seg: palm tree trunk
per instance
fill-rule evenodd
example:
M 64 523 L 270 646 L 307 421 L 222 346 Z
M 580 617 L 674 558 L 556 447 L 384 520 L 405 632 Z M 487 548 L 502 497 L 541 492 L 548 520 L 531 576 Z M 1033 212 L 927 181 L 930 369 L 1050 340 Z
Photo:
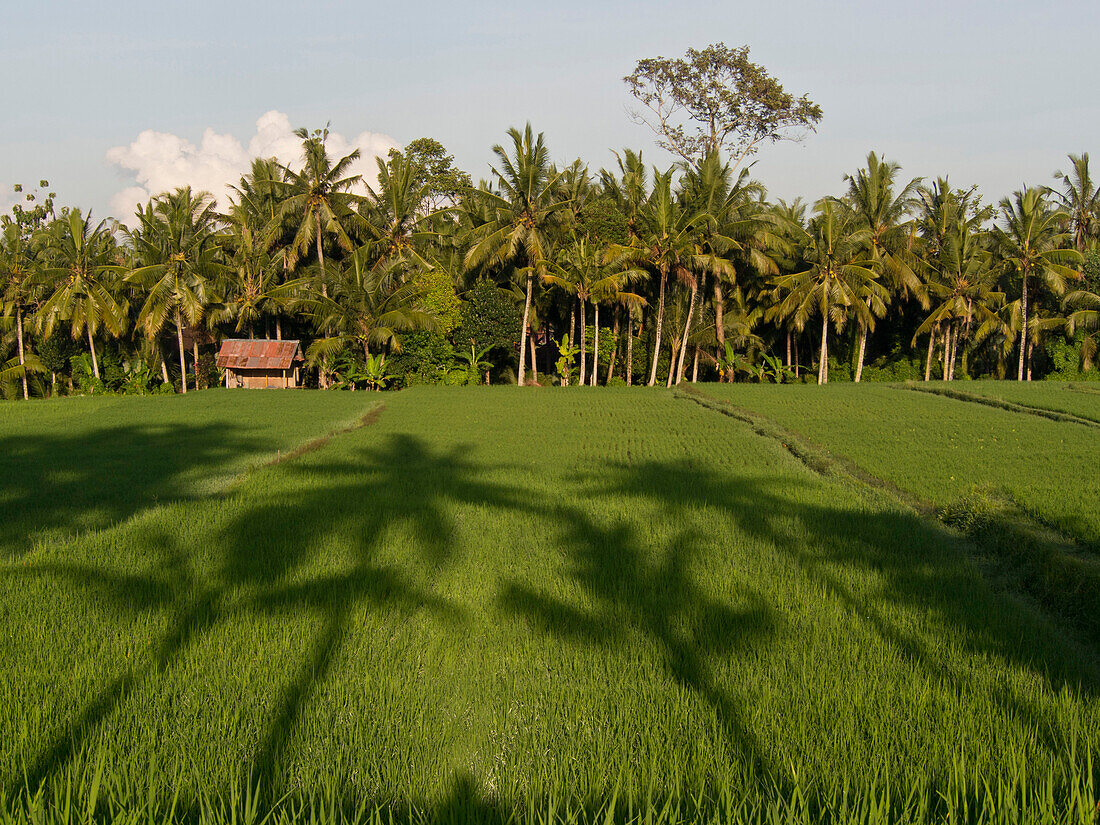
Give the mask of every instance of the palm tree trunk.
M 926 364 L 924 381 L 928 382 L 931 378 L 931 366 L 934 349 L 934 345 L 936 336 L 936 328 L 934 325 L 930 330 L 928 347 L 926 359 Z
M 614 319 L 612 332 L 613 344 L 607 372 L 607 380 L 610 380 L 613 376 L 618 353 L 620 332 L 621 307 L 616 306 L 614 312 Z
M 170 383 L 170 379 L 167 368 L 166 359 L 159 341 L 156 344 L 157 351 L 160 358 L 160 363 L 162 371 L 162 375 L 163 383 L 166 384 Z
M 98 366 L 98 362 L 94 345 L 94 340 L 90 326 L 86 326 L 87 335 L 93 366 L 93 374 L 96 379 L 100 379 L 100 374 Z
M 1027 352 L 1026 380 L 1030 382 L 1032 379 L 1032 369 L 1033 351 L 1034 345 L 1030 340 L 1028 343 Z
M 574 347 L 576 323 L 576 304 L 572 304 L 570 311 L 569 334 L 569 346 L 570 348 Z
M 826 308 L 823 312 L 822 332 L 821 335 L 820 356 L 818 378 L 818 385 L 826 384 L 828 379 L 828 349 L 827 345 L 828 325 L 828 313 Z
M 28 382 L 25 369 L 25 361 L 24 340 L 21 307 L 17 306 L 16 312 L 17 328 L 17 336 L 19 363 L 24 368 L 21 376 L 23 396 L 24 400 L 29 400 L 29 391 Z
M 666 384 L 666 388 L 670 388 L 673 383 L 679 352 L 679 347 L 680 341 L 678 336 L 673 336 L 670 343 L 670 361 Z
M 1027 357 L 1027 351 L 1028 337 L 1027 332 L 1028 310 L 1028 283 L 1027 272 L 1025 268 L 1022 275 L 1021 320 L 1020 340 L 1019 349 L 1018 381 L 1023 381 L 1025 378 L 1025 361 Z
M 322 232 L 321 217 L 318 211 L 315 216 L 316 222 L 316 234 L 315 238 L 316 244 L 316 250 L 319 266 L 319 276 L 321 283 L 321 288 L 323 297 L 328 298 L 327 283 L 325 279 L 325 265 L 322 247 L 322 240 L 321 236 Z
M 199 346 L 196 338 L 193 342 L 193 363 L 196 375 L 195 382 L 195 390 L 199 389 L 199 373 L 198 369 L 199 359 Z
M 657 364 L 660 350 L 665 302 L 666 281 L 667 275 L 667 268 L 661 266 L 659 281 L 659 295 L 656 324 L 655 339 L 650 375 L 648 382 L 648 386 L 653 386 L 656 380 Z
M 689 336 L 698 295 L 698 281 L 693 279 L 691 286 L 691 290 L 687 318 L 684 331 L 683 340 L 680 347 L 679 358 L 679 363 L 676 372 L 676 378 L 675 383 L 679 384 L 682 379 L 685 367 L 686 355 L 688 348 Z
M 786 334 L 786 366 L 790 369 L 792 365 L 792 332 L 788 328 Z
M 532 379 L 536 383 L 538 383 L 537 361 L 536 356 L 535 335 L 530 335 L 528 339 L 530 352 L 531 362 Z
M 275 320 L 276 336 L 276 340 L 282 341 L 281 320 L 280 316 L 276 315 Z
M 599 304 L 597 300 L 594 304 L 594 348 L 590 384 L 594 387 L 598 385 L 598 370 L 599 348 Z
M 800 366 L 799 343 L 799 336 L 792 333 L 793 341 L 794 372 L 796 378 L 800 378 Z
M 187 389 L 187 383 L 185 363 L 185 352 L 182 334 L 182 323 L 178 309 L 175 317 L 177 333 L 177 339 L 179 354 L 179 358 L 181 370 L 181 380 L 182 392 L 186 395 Z
M 526 294 L 524 310 L 522 321 L 520 349 L 519 354 L 518 385 L 523 387 L 525 380 L 525 365 L 528 328 L 533 291 L 533 273 L 528 271 L 526 285 Z
M 947 323 L 944 335 L 944 348 L 942 370 L 942 380 L 947 381 L 949 377 L 949 367 L 950 353 L 951 331 L 950 322 Z
M 580 359 L 579 386 L 585 386 L 587 382 L 586 363 L 586 310 L 585 303 L 582 301 L 579 308 L 579 353 Z
M 633 331 L 633 318 L 632 313 L 628 311 L 627 336 L 626 374 L 625 378 L 627 386 L 632 386 L 633 357 L 633 342 L 634 338 Z
M 723 295 L 719 278 L 716 275 L 714 286 L 715 318 L 715 329 L 717 341 L 717 357 L 720 358 L 724 355 L 725 349 L 724 312 L 723 299 Z
M 694 348 L 694 354 L 692 376 L 691 383 L 697 383 L 698 378 L 700 354 L 697 344 Z
M 868 333 L 866 325 L 860 323 L 859 336 L 859 345 L 856 370 L 855 373 L 854 382 L 859 383 L 861 379 L 863 368 L 866 344 Z
M 954 336 L 955 332 L 953 320 L 948 325 L 945 337 L 944 372 L 944 381 L 952 381 L 954 358 Z

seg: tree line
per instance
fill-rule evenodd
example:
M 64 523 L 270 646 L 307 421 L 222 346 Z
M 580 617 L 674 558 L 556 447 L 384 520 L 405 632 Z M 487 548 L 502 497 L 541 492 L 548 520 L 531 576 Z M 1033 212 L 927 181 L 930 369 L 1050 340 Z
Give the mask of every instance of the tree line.
M 904 180 L 899 164 L 873 153 L 844 180 L 845 192 L 809 204 L 772 199 L 744 162 L 762 145 L 814 127 L 822 113 L 808 98 L 791 96 L 742 50 L 717 45 L 676 60 L 642 60 L 626 83 L 649 114 L 636 114 L 680 160 L 667 170 L 647 165 L 640 150 L 622 150 L 611 170 L 553 163 L 543 133 L 514 128 L 494 151 L 490 179 L 475 184 L 436 140 L 420 139 L 378 161 L 375 182 L 349 172 L 359 155 L 331 156 L 327 129 L 298 131 L 303 153 L 297 165 L 258 157 L 219 210 L 213 195 L 183 187 L 139 205 L 130 228 L 74 208 L 58 208 L 45 180 L 0 221 L 0 392 L 24 398 L 68 392 L 181 392 L 218 383 L 214 349 L 222 337 L 296 338 L 304 342 L 310 381 L 323 388 L 373 388 L 424 383 L 676 384 L 686 380 L 800 381 L 1066 377 L 1100 377 L 1094 365 L 1100 317 L 1100 187 L 1091 176 L 1088 154 L 1074 155 L 1049 183 L 1025 187 L 994 204 L 944 178 Z

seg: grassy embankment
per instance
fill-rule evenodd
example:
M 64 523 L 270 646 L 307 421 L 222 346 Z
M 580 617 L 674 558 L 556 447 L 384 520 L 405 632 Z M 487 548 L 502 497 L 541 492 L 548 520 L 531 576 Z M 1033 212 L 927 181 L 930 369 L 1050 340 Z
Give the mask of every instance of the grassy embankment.
M 618 819 L 673 821 L 703 816 L 734 821 L 877 821 L 985 814 L 1010 821 L 1014 808 L 1089 822 L 1097 799 L 1094 755 L 1100 747 L 1100 671 L 1092 648 L 982 573 L 970 544 L 881 490 L 821 474 L 748 425 L 661 390 L 422 389 L 384 396 L 307 393 L 214 393 L 114 407 L 119 418 L 73 417 L 65 405 L 41 405 L 38 426 L 27 420 L 17 469 L 31 472 L 2 531 L 9 556 L 0 571 L 0 790 L 11 809 L 59 818 L 71 792 L 80 812 L 94 796 L 101 817 L 125 808 L 160 817 L 178 793 L 177 816 L 215 819 L 256 808 L 284 819 L 307 809 L 392 814 L 399 819 L 596 819 L 613 809 Z M 158 497 L 115 500 L 128 486 L 87 487 L 98 471 L 79 459 L 84 444 L 150 439 L 144 427 L 169 418 L 198 437 L 183 459 L 170 448 L 144 482 Z M 228 476 L 361 415 L 378 399 L 386 405 L 375 421 L 227 486 Z M 52 497 L 44 468 L 60 462 L 81 498 Z M 74 535 L 32 543 L 28 506 L 52 529 Z M 304 405 L 306 427 L 279 406 L 287 399 Z M 959 403 L 895 390 L 900 402 Z M 905 403 L 884 419 L 905 430 Z M 1029 471 L 1042 484 L 1049 465 L 1034 461 Z M 972 404 L 978 416 L 1014 414 Z M 224 479 L 200 493 L 198 477 Z M 2 437 L 19 444 L 5 418 Z

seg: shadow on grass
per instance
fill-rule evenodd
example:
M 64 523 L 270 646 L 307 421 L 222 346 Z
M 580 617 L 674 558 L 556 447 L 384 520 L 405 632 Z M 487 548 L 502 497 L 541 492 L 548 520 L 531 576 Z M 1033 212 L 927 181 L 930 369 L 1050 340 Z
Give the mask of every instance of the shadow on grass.
M 275 700 L 276 710 L 252 761 L 253 776 L 268 788 L 277 778 L 281 755 L 317 685 L 324 680 L 342 648 L 348 624 L 357 611 L 386 608 L 410 613 L 426 609 L 451 622 L 462 622 L 464 613 L 411 579 L 406 570 L 380 564 L 374 559 L 381 544 L 395 526 L 408 527 L 416 538 L 421 558 L 411 560 L 426 578 L 452 558 L 454 528 L 447 510 L 457 502 L 501 508 L 525 508 L 512 491 L 477 480 L 484 467 L 471 464 L 462 445 L 436 453 L 417 439 L 398 435 L 382 446 L 323 463 L 323 472 L 304 462 L 284 464 L 251 491 L 255 504 L 223 524 L 211 545 L 220 549 L 212 573 L 199 573 L 172 535 L 142 537 L 150 561 L 147 573 L 120 573 L 95 565 L 52 561 L 10 567 L 4 576 L 62 579 L 127 616 L 166 610 L 171 614 L 168 632 L 150 650 L 142 665 L 127 670 L 104 687 L 34 760 L 7 793 L 36 788 L 67 765 L 106 718 L 133 690 L 177 661 L 216 624 L 245 612 L 321 616 L 323 628 L 304 653 L 301 669 Z M 339 571 L 312 576 L 302 570 L 334 539 L 349 553 Z M 230 596 L 243 594 L 236 607 L 229 609 Z
M 153 424 L 102 427 L 63 434 L 7 436 L 0 438 L 0 511 L 4 516 L 0 534 L 0 560 L 18 556 L 30 550 L 36 537 L 65 536 L 93 529 L 102 529 L 154 504 L 196 498 L 209 491 L 197 489 L 198 473 L 207 479 L 240 464 L 241 455 L 262 454 L 275 449 L 276 443 L 243 426 L 226 423 L 200 425 L 174 423 L 170 426 Z
M 286 768 L 285 751 L 312 699 L 340 659 L 352 621 L 368 611 L 429 612 L 451 624 L 465 621 L 464 611 L 436 594 L 433 580 L 456 556 L 454 508 L 473 506 L 518 514 L 558 526 L 561 544 L 550 549 L 570 562 L 566 574 L 586 594 L 588 606 L 580 607 L 517 582 L 501 582 L 500 601 L 506 612 L 558 637 L 595 645 L 629 644 L 629 636 L 642 636 L 654 646 L 669 677 L 711 707 L 733 754 L 763 786 L 783 791 L 790 777 L 754 731 L 743 700 L 716 677 L 716 666 L 750 650 L 764 650 L 782 620 L 756 589 L 742 584 L 738 608 L 710 597 L 693 572 L 704 541 L 688 527 L 656 546 L 645 532 L 646 518 L 680 519 L 688 508 L 713 507 L 725 518 L 715 529 L 737 531 L 768 541 L 915 666 L 959 685 L 965 678 L 934 657 L 925 640 L 890 618 L 890 605 L 931 612 L 969 648 L 1044 674 L 1053 684 L 1094 691 L 1096 678 L 1073 667 L 1078 661 L 1043 646 L 1007 601 L 988 591 L 944 533 L 905 511 L 863 510 L 801 502 L 796 485 L 816 485 L 812 478 L 757 479 L 686 462 L 655 462 L 613 465 L 595 476 L 570 481 L 565 501 L 615 501 L 624 520 L 609 525 L 595 519 L 588 507 L 538 499 L 534 491 L 487 481 L 501 466 L 473 460 L 470 448 L 458 445 L 440 450 L 411 435 L 398 434 L 372 448 L 285 463 L 243 492 L 245 507 L 232 509 L 210 541 L 213 564 L 205 567 L 188 558 L 175 536 L 148 536 L 149 573 L 123 574 L 85 564 L 30 564 L 10 569 L 6 575 L 63 578 L 128 615 L 169 611 L 169 628 L 140 664 L 108 683 L 47 745 L 9 791 L 9 798 L 58 774 L 134 689 L 180 659 L 217 624 L 245 613 L 320 617 L 321 629 L 301 652 L 300 665 L 275 698 L 273 711 L 248 766 L 263 788 L 279 788 Z M 994 697 L 1000 706 L 1031 728 L 1050 731 L 1040 711 L 1004 687 Z M 841 568 L 872 570 L 887 586 L 872 597 L 853 593 L 836 571 Z M 396 528 L 414 536 L 413 553 L 398 566 L 386 565 L 380 553 Z M 474 777 L 462 775 L 453 786 L 453 813 L 481 804 Z

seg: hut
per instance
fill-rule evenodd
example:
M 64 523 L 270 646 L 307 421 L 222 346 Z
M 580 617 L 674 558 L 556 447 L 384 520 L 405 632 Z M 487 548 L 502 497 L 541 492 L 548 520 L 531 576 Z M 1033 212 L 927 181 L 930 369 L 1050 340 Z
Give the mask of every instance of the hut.
M 299 386 L 299 366 L 304 360 L 300 351 L 299 340 L 272 341 L 268 340 L 230 339 L 223 342 L 217 356 L 217 367 L 225 369 L 225 386 L 249 388 L 287 388 Z

